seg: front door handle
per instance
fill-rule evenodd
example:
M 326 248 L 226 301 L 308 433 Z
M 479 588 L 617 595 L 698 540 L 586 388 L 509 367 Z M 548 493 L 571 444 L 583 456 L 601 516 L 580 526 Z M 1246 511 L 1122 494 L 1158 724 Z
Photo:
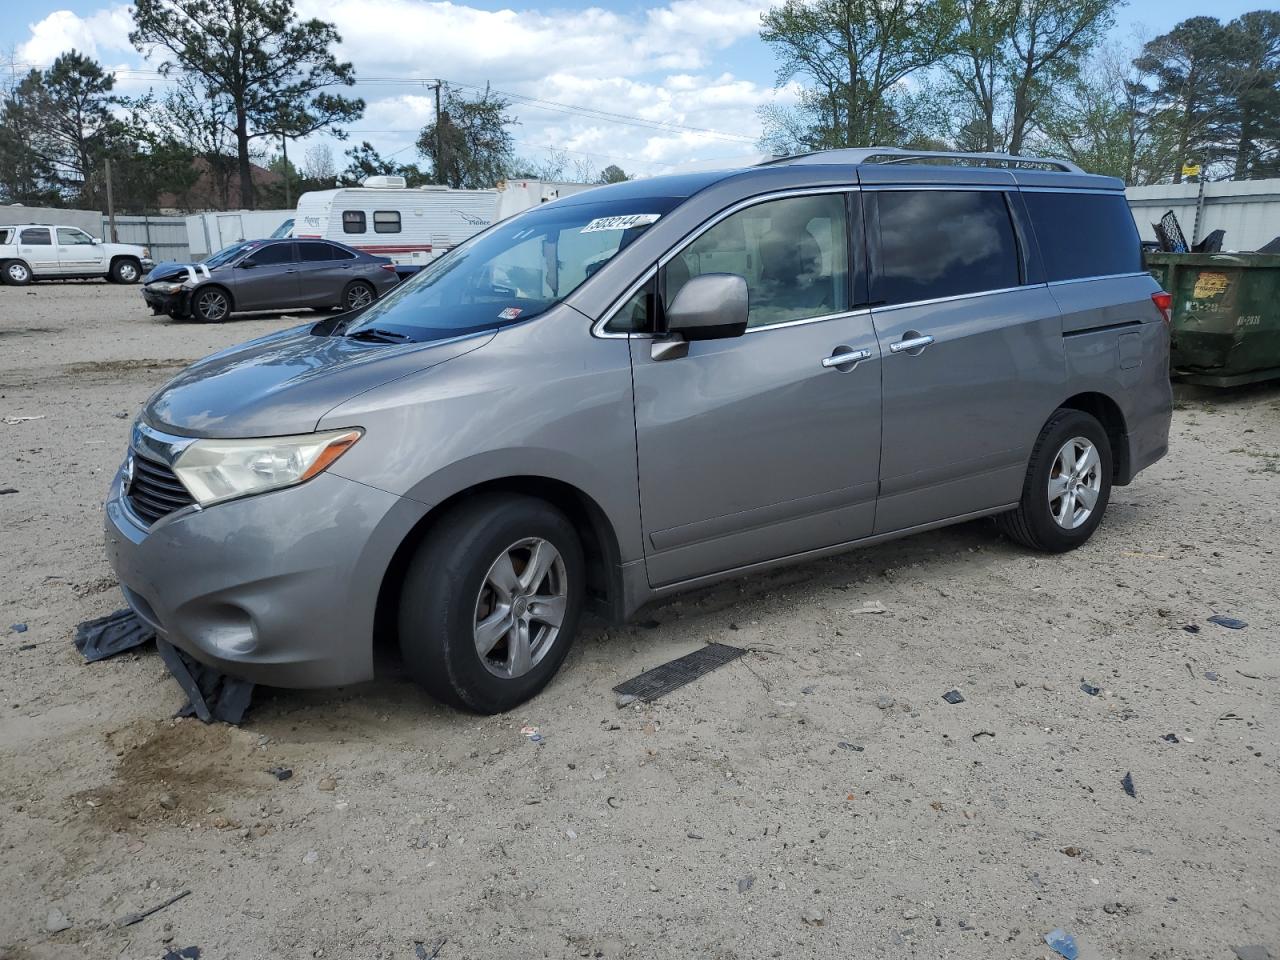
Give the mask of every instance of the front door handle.
M 821 360 L 821 366 L 825 368 L 847 368 L 846 372 L 855 368 L 859 363 L 872 357 L 872 353 L 868 348 L 835 353 Z
M 896 354 L 916 350 L 922 350 L 935 342 L 934 337 L 927 335 L 917 335 L 906 339 L 890 344 L 890 352 Z

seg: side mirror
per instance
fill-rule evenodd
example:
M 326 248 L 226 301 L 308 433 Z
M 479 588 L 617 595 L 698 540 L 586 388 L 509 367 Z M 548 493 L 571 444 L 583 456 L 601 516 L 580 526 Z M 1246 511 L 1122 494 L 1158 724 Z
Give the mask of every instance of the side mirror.
M 240 268 L 251 268 L 256 266 L 255 261 L 250 257 L 246 257 L 240 261 L 237 265 Z
M 95 245 L 99 245 L 103 242 L 101 238 L 95 237 L 91 237 L 91 243 Z
M 746 332 L 748 321 L 748 288 L 744 278 L 735 274 L 717 273 L 696 276 L 687 281 L 679 291 L 666 313 L 668 330 L 688 341 L 738 337 Z

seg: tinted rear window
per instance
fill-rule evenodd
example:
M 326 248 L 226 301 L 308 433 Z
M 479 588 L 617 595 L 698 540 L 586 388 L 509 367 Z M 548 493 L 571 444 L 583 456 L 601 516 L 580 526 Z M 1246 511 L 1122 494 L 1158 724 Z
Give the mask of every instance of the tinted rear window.
M 1035 232 L 1049 281 L 1065 280 L 1141 272 L 1142 268 L 1140 239 L 1131 213 L 1123 195 L 1024 191 L 1023 195 Z
M 1017 244 L 1004 195 L 1001 191 L 898 190 L 873 192 L 879 210 L 880 260 L 878 275 L 873 279 L 872 299 L 889 305 L 1015 287 L 1020 284 Z

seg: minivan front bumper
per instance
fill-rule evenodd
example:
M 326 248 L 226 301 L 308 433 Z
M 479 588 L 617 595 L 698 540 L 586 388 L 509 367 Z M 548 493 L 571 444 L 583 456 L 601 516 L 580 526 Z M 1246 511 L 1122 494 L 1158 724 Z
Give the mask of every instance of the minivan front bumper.
M 326 472 L 298 486 L 202 508 L 190 507 L 159 520 L 149 528 L 129 508 L 118 472 L 105 505 L 106 551 L 131 608 L 169 642 L 221 672 L 262 684 L 285 687 L 326 687 L 363 681 L 373 677 L 372 637 L 381 582 L 400 543 L 426 511 L 426 506 Z

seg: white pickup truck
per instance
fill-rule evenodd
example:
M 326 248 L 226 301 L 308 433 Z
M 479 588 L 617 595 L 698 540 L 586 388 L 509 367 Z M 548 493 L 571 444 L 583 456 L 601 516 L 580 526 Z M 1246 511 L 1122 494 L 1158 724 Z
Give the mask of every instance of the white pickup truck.
M 148 248 L 129 244 L 105 243 L 75 227 L 43 224 L 0 225 L 0 280 L 9 285 L 24 285 L 34 280 L 102 277 L 112 282 L 128 284 L 135 283 L 154 266 Z

